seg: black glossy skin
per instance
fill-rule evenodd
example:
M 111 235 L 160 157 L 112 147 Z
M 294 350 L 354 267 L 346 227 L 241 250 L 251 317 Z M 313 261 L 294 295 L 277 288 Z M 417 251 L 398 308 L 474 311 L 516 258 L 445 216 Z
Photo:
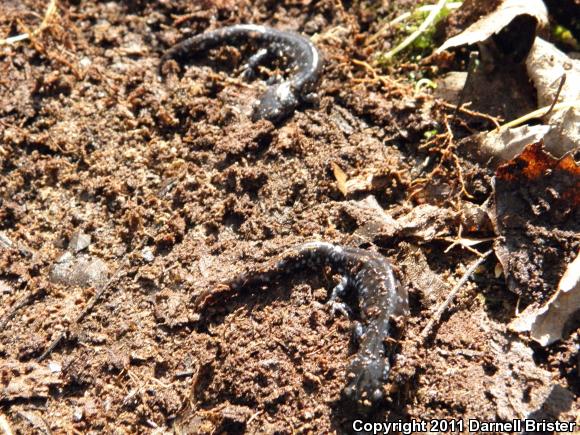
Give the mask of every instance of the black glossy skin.
M 175 45 L 166 52 L 161 59 L 160 68 L 167 60 L 185 57 L 189 54 L 203 51 L 223 45 L 234 44 L 245 41 L 252 41 L 266 49 L 267 53 L 250 60 L 249 69 L 255 68 L 260 59 L 269 56 L 285 58 L 293 72 L 287 80 L 271 85 L 261 97 L 259 103 L 255 108 L 252 116 L 253 120 L 266 119 L 274 122 L 279 121 L 290 115 L 305 97 L 313 91 L 318 80 L 321 68 L 321 58 L 316 48 L 309 39 L 296 33 L 278 30 L 264 26 L 249 24 L 241 24 L 222 28 L 191 37 Z
M 400 285 L 396 279 L 390 262 L 380 254 L 361 249 L 341 246 L 324 242 L 311 242 L 296 246 L 283 255 L 282 259 L 272 266 L 240 277 L 229 285 L 234 289 L 254 284 L 273 282 L 277 274 L 288 274 L 304 268 L 316 269 L 327 265 L 344 277 L 348 285 L 356 291 L 362 329 L 359 341 L 359 349 L 350 362 L 347 374 L 347 384 L 343 391 L 346 398 L 356 403 L 360 410 L 368 411 L 383 399 L 383 386 L 387 380 L 390 369 L 389 357 L 385 343 L 391 331 L 393 318 L 406 315 L 408 311 L 408 295 L 406 289 Z M 329 302 L 336 307 L 336 297 L 345 290 L 339 284 L 333 293 Z

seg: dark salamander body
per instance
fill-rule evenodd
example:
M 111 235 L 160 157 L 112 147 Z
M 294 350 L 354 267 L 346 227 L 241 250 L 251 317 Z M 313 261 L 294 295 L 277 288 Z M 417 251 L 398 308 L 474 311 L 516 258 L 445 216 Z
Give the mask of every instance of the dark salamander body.
M 283 255 L 281 260 L 258 271 L 248 273 L 229 283 L 229 287 L 233 290 L 252 285 L 265 284 L 275 281 L 282 274 L 291 274 L 302 269 L 318 270 L 326 265 L 342 276 L 341 282 L 334 288 L 329 303 L 334 309 L 346 313 L 346 307 L 335 300 L 350 287 L 356 292 L 360 322 L 355 329 L 359 345 L 358 351 L 352 358 L 347 371 L 347 384 L 343 391 L 345 398 L 356 403 L 359 410 L 368 411 L 383 399 L 383 386 L 387 379 L 390 369 L 389 357 L 385 343 L 391 334 L 394 318 L 408 314 L 408 295 L 406 289 L 399 285 L 389 261 L 381 255 L 370 251 L 323 242 L 310 242 L 296 246 Z
M 309 39 L 296 33 L 278 30 L 260 25 L 246 24 L 241 24 L 222 28 L 191 37 L 170 48 L 162 57 L 160 67 L 169 59 L 183 58 L 190 54 L 204 51 L 224 45 L 235 44 L 250 41 L 263 48 L 250 58 L 247 65 L 247 75 L 251 75 L 260 63 L 267 57 L 276 57 L 285 59 L 292 71 L 289 78 L 281 82 L 271 85 L 261 98 L 253 113 L 253 120 L 264 119 L 278 121 L 290 115 L 301 102 L 308 99 L 318 80 L 321 68 L 321 59 L 316 48 Z

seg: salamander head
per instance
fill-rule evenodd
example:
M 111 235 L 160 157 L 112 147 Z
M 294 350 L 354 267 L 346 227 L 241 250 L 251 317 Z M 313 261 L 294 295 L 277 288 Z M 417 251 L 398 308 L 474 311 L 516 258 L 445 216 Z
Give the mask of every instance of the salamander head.
M 266 119 L 276 123 L 292 113 L 297 106 L 299 102 L 291 83 L 287 81 L 281 83 L 270 86 L 260 99 L 259 103 L 255 106 L 252 116 L 252 120 Z
M 359 407 L 366 409 L 372 408 L 380 402 L 383 398 L 383 387 L 388 376 L 390 366 L 388 362 L 384 357 L 379 355 L 366 356 L 357 355 L 349 368 L 349 382 L 343 391 L 346 398 L 351 401 L 356 403 Z

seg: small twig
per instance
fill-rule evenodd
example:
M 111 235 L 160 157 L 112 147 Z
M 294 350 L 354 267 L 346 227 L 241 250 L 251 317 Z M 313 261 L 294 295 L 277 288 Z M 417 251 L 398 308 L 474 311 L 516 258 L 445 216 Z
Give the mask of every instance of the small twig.
M 453 300 L 461 288 L 467 281 L 473 273 L 477 267 L 479 267 L 494 250 L 490 250 L 486 252 L 476 261 L 470 266 L 459 281 L 450 292 L 445 300 L 438 308 L 421 333 L 423 340 L 426 340 L 436 322 L 439 322 L 442 315 Z
M 20 309 L 28 305 L 36 298 L 37 298 L 42 291 L 38 291 L 34 292 L 30 292 L 23 297 L 10 308 L 0 319 L 0 330 L 4 330 L 4 329 L 8 323 L 15 315 Z M 26 287 L 23 291 L 27 291 Z
M 491 115 L 471 110 L 466 107 L 470 103 L 466 103 L 464 106 L 459 108 L 459 112 L 464 113 L 471 116 L 485 119 L 493 123 L 496 128 L 499 128 L 500 126 L 498 119 L 502 118 L 496 118 Z M 457 106 L 444 101 L 440 101 L 441 105 L 447 108 L 456 110 Z
M 580 109 L 580 100 L 575 100 L 577 101 L 564 102 L 553 105 L 543 107 L 527 114 L 521 117 L 500 126 L 497 130 L 503 130 L 515 127 L 528 121 L 532 119 L 539 118 L 543 117 L 552 111 L 557 111 L 564 110 L 572 108 Z
M 558 87 L 557 91 L 549 110 L 548 111 L 544 116 L 546 117 L 551 113 L 553 109 L 556 104 L 566 80 L 566 73 L 563 73 L 560 79 L 560 83 Z
M 425 32 L 427 28 L 432 25 L 438 15 L 445 6 L 448 0 L 440 0 L 433 8 L 425 20 L 421 24 L 418 29 L 402 41 L 401 43 L 384 55 L 385 60 L 389 60 L 393 57 L 398 53 L 403 50 L 415 41 L 421 34 Z
M 246 423 L 246 426 L 249 426 L 251 422 L 257 418 L 257 417 L 265 411 L 261 410 L 259 411 L 258 411 L 251 416 Z

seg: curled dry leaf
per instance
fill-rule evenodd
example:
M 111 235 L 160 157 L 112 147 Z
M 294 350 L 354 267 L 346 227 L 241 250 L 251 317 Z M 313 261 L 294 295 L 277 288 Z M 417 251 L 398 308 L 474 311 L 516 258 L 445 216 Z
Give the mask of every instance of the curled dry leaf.
M 557 93 L 562 76 L 566 75 L 566 80 L 559 94 L 559 101 L 574 101 L 580 99 L 580 88 L 578 84 L 580 81 L 580 61 L 569 57 L 550 43 L 537 36 L 526 61 L 526 66 L 529 77 L 531 78 L 537 91 L 538 106 L 548 106 L 553 103 Z
M 580 168 L 569 154 L 561 159 L 556 159 L 545 152 L 541 143 L 528 145 L 519 156 L 497 168 L 495 180 L 495 207 L 492 214 L 492 219 L 496 231 L 501 237 L 496 240 L 494 247 L 505 273 L 509 289 L 515 293 L 521 295 L 524 303 L 544 302 L 551 296 L 557 283 L 567 264 L 578 251 L 580 247 Z
M 580 252 L 575 260 L 569 264 L 562 278 L 559 283 L 557 291 L 547 303 L 540 308 L 534 307 L 527 309 L 516 318 L 510 325 L 510 329 L 516 332 L 525 332 L 529 331 L 532 338 L 544 346 L 551 344 L 563 338 L 566 324 L 576 311 L 580 310 Z
M 510 129 L 495 129 L 489 132 L 484 132 L 473 136 L 463 142 L 468 149 L 469 154 L 477 160 L 483 162 L 493 165 L 510 160 L 517 156 L 529 144 L 541 141 L 546 135 L 550 131 L 551 127 L 546 125 L 537 125 L 533 126 L 523 125 L 523 126 Z
M 552 45 L 537 36 L 526 60 L 527 73 L 536 88 L 539 107 L 547 107 L 553 104 L 558 97 L 558 102 L 567 102 L 571 103 L 580 101 L 580 60 L 572 59 Z M 552 127 L 543 140 L 548 151 L 557 156 L 561 156 L 580 145 L 580 110 L 576 107 L 570 107 L 564 110 L 552 111 L 544 121 Z M 563 76 L 565 80 L 558 96 L 558 90 Z
M 349 178 L 345 172 L 336 164 L 333 162 L 331 164 L 338 188 L 344 196 L 347 196 L 354 193 L 365 192 L 371 192 L 385 188 L 393 177 L 390 170 L 384 167 L 376 168 L 365 168 L 359 175 Z
M 472 45 L 476 43 L 485 41 L 505 28 L 518 17 L 527 16 L 535 20 L 541 26 L 547 25 L 548 21 L 547 9 L 541 0 L 504 0 L 496 9 L 473 24 L 461 33 L 447 40 L 436 52 L 441 52 L 450 48 L 457 47 L 463 45 Z
M 353 219 L 358 224 L 357 234 L 368 240 L 385 239 L 396 237 L 410 237 L 421 243 L 429 242 L 435 239 L 451 235 L 455 230 L 458 218 L 456 213 L 451 210 L 427 204 L 418 205 L 395 219 L 392 215 L 384 211 L 373 196 L 371 195 L 360 201 L 348 201 L 343 204 L 343 211 Z
M 527 144 L 542 141 L 546 150 L 559 158 L 580 145 L 580 111 L 577 106 L 580 99 L 580 61 L 572 59 L 551 44 L 537 37 L 531 49 L 526 62 L 527 73 L 537 91 L 538 106 L 544 108 L 535 116 L 542 117 L 546 124 L 530 126 L 525 125 L 515 128 L 504 127 L 469 137 L 462 142 L 471 156 L 480 161 L 494 164 L 512 159 L 523 150 Z M 557 111 L 558 105 L 553 111 L 549 110 L 550 106 L 556 102 L 566 107 Z M 564 83 L 558 94 L 562 79 L 565 79 Z

